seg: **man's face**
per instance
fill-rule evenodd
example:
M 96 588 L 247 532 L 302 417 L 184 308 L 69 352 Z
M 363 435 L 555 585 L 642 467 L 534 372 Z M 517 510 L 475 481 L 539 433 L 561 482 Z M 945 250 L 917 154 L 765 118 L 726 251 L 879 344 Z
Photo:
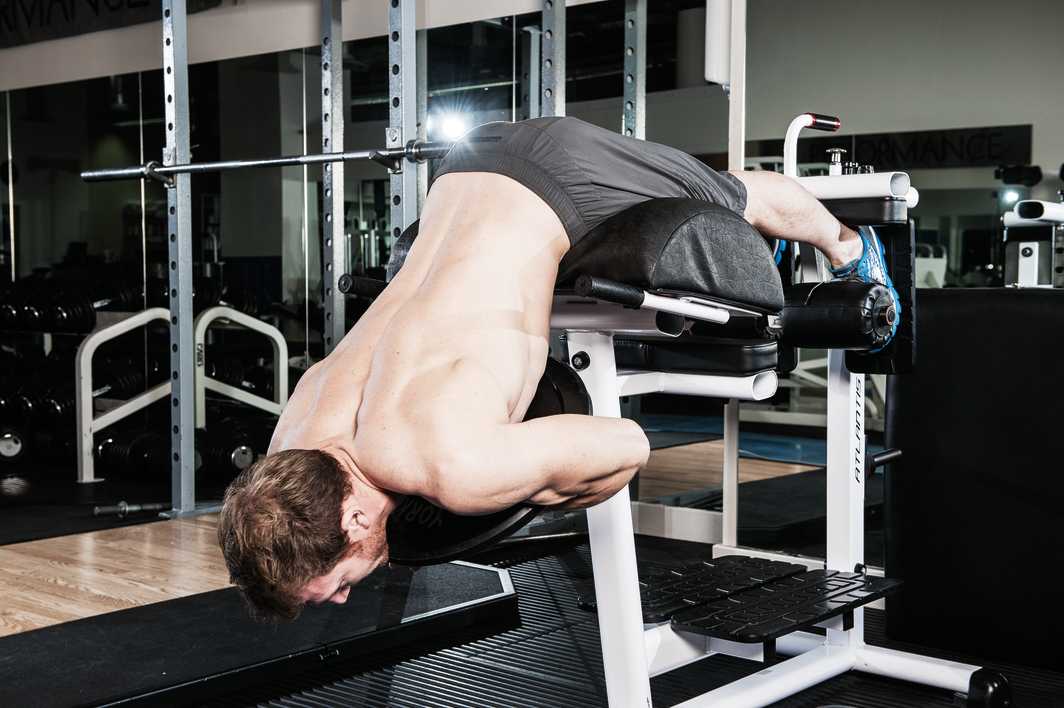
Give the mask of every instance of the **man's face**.
M 331 571 L 310 581 L 301 592 L 303 602 L 316 605 L 328 602 L 339 604 L 346 604 L 351 586 L 360 582 L 374 570 L 387 561 L 387 538 L 383 527 L 379 533 L 375 532 L 363 540 L 359 553 L 351 555 L 337 563 Z

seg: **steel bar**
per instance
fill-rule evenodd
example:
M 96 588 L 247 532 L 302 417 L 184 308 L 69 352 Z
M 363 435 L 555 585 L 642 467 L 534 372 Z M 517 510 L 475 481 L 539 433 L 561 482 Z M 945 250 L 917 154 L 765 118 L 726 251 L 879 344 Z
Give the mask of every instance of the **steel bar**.
M 627 136 L 645 140 L 646 46 L 647 12 L 647 0 L 626 0 L 624 25 L 625 49 L 623 64 L 624 70 L 622 133 Z
M 323 160 L 322 235 L 323 340 L 324 351 L 327 355 L 345 334 L 345 298 L 335 285 L 339 274 L 347 271 L 345 235 L 343 162 Z M 321 0 L 322 37 L 321 44 L 321 73 L 322 151 L 343 150 L 344 105 L 343 100 L 342 21 L 342 0 Z
M 386 131 L 386 145 L 388 149 L 401 150 L 417 137 L 417 73 L 416 0 L 391 0 L 389 12 L 389 125 Z M 390 202 L 391 244 L 417 217 L 418 184 L 416 169 L 404 169 L 401 162 L 390 178 Z
M 228 160 L 211 162 L 166 164 L 150 163 L 143 165 L 118 168 L 107 168 L 82 172 L 80 177 L 87 182 L 95 182 L 158 177 L 168 178 L 175 175 L 211 173 L 244 169 L 282 167 L 351 161 L 370 160 L 382 162 L 400 161 L 404 159 L 415 162 L 442 157 L 453 143 L 440 142 L 414 143 L 403 147 L 298 155 L 253 159 Z
M 193 340 L 193 266 L 191 228 L 191 175 L 177 174 L 168 191 L 168 235 L 170 295 L 171 391 L 172 508 L 177 515 L 195 512 L 194 425 L 194 378 L 195 366 Z M 190 135 L 187 50 L 187 20 L 185 0 L 163 0 L 163 55 L 166 139 L 162 163 L 166 166 L 188 163 L 190 159 Z
M 537 118 L 541 116 L 541 83 L 540 79 L 541 71 L 541 30 L 537 27 L 524 27 L 522 35 L 522 66 L 521 93 L 522 119 Z
M 564 116 L 566 108 L 566 15 L 565 0 L 543 0 L 542 19 L 541 52 L 542 63 L 541 116 Z

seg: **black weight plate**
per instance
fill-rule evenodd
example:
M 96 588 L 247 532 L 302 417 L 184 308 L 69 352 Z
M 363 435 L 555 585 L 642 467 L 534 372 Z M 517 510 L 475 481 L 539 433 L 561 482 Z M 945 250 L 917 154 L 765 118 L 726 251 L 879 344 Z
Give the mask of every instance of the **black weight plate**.
M 436 506 L 419 497 L 410 496 L 404 499 L 389 517 L 387 528 L 390 562 L 404 565 L 429 565 L 467 557 L 510 535 L 529 522 L 539 512 L 540 507 L 528 504 L 521 504 L 499 512 L 480 516 L 461 516 Z M 565 413 L 591 414 L 590 398 L 579 377 L 569 366 L 550 358 L 524 420 Z

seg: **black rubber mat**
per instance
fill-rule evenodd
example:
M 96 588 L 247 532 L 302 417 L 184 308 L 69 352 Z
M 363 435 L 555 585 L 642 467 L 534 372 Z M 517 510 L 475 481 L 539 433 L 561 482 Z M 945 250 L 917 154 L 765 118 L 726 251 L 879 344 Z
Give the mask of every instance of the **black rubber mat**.
M 577 609 L 578 597 L 589 589 L 591 568 L 586 546 L 539 558 L 517 559 L 507 563 L 519 597 L 522 626 L 492 637 L 351 675 L 317 672 L 283 684 L 264 684 L 215 703 L 227 706 L 259 704 L 287 708 L 346 705 L 427 708 L 435 706 L 589 707 L 606 705 L 596 616 Z M 776 704 L 796 708 L 811 708 L 839 703 L 855 708 L 958 707 L 954 693 L 886 678 L 850 672 Z M 655 706 L 671 706 L 763 668 L 762 664 L 726 657 L 712 657 L 652 679 Z M 1064 693 L 1064 674 L 997 665 L 1012 682 L 1017 707 L 1025 708 L 1059 707 Z M 706 546 L 641 537 L 638 544 L 641 558 L 684 561 L 706 554 Z M 871 643 L 882 643 L 882 613 L 866 609 L 866 635 Z M 945 657 L 980 663 L 970 657 Z
M 298 621 L 274 626 L 251 622 L 236 589 L 226 589 L 112 613 L 0 638 L 0 706 L 61 706 L 94 705 L 127 699 L 143 702 L 191 705 L 251 681 L 284 678 L 294 666 L 302 670 L 332 662 L 378 666 L 377 654 L 405 644 L 447 646 L 459 635 L 486 636 L 516 624 L 516 601 L 494 569 L 450 564 L 419 569 L 395 568 L 382 571 L 352 589 L 347 604 L 309 607 Z

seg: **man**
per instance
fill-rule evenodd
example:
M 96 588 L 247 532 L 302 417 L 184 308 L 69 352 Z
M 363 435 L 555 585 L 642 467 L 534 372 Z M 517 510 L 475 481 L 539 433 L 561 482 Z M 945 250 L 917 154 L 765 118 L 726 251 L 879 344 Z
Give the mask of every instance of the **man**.
M 605 219 L 634 204 L 656 197 L 689 197 L 717 203 L 743 215 L 761 234 L 810 243 L 827 256 L 838 275 L 889 284 L 878 238 L 846 228 L 794 180 L 769 172 L 717 173 L 694 158 L 673 148 L 627 138 L 571 118 L 544 118 L 516 123 L 491 123 L 476 128 L 455 145 L 441 163 L 421 216 L 420 232 L 401 270 L 335 350 L 304 375 L 279 420 L 268 455 L 243 473 L 227 491 L 218 534 L 232 577 L 259 616 L 292 618 L 304 603 L 346 602 L 349 588 L 387 560 L 386 521 L 401 495 L 418 495 L 457 514 L 485 514 L 522 502 L 576 509 L 600 503 L 624 486 L 649 457 L 648 441 L 639 426 L 630 420 L 564 415 L 521 422 L 545 366 L 552 295 L 559 264 L 569 247 Z

